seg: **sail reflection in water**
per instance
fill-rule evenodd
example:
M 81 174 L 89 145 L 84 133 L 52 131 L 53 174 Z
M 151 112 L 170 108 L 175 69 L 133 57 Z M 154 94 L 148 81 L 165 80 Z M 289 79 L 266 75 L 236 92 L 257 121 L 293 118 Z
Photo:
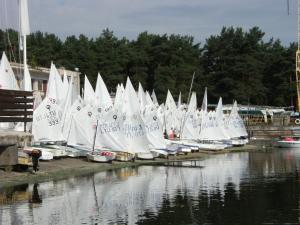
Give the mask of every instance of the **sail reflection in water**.
M 188 168 L 157 166 L 143 166 L 103 172 L 90 176 L 69 179 L 64 181 L 42 183 L 38 185 L 26 185 L 10 190 L 1 190 L 0 218 L 2 224 L 140 224 L 237 224 L 288 223 L 299 224 L 299 186 L 298 172 L 300 156 L 294 151 L 285 151 L 275 150 L 270 152 L 242 153 L 216 155 L 198 162 L 204 168 Z

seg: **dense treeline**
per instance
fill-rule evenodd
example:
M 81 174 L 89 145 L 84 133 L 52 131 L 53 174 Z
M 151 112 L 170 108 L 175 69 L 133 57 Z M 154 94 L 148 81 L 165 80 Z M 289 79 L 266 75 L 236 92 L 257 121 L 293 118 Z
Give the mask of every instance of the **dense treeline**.
M 86 74 L 94 86 L 97 76 L 97 72 L 101 73 L 110 91 L 114 91 L 117 83 L 125 81 L 126 77 L 130 76 L 135 86 L 140 81 L 147 90 L 155 90 L 160 101 L 164 100 L 168 89 L 176 96 L 182 91 L 183 99 L 187 99 L 188 92 L 193 74 L 195 72 L 193 90 L 197 92 L 200 102 L 205 86 L 209 87 L 209 103 L 216 103 L 219 96 L 223 96 L 223 102 L 230 103 L 235 99 L 241 104 L 258 104 L 280 106 L 289 106 L 295 94 L 295 59 L 296 43 L 289 46 L 283 46 L 279 40 L 263 40 L 264 34 L 257 26 L 245 32 L 242 28 L 224 27 L 218 35 L 210 36 L 204 44 L 196 43 L 192 36 L 150 34 L 146 32 L 140 33 L 136 40 L 120 39 L 114 36 L 113 32 L 107 29 L 103 31 L 98 38 L 89 38 L 83 35 L 67 37 L 64 42 L 53 34 L 35 32 L 28 37 L 28 63 L 32 66 L 42 66 L 49 67 L 52 60 L 57 65 L 72 70 L 77 67 L 82 74 Z M 12 61 L 19 59 L 18 40 L 18 33 L 12 30 L 6 32 L 0 31 L 0 51 L 5 50 Z

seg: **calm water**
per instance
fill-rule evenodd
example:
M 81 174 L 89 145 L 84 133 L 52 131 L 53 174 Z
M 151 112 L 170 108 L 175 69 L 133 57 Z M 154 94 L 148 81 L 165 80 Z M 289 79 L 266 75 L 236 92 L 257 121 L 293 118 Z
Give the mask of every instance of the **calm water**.
M 33 185 L 23 185 L 0 190 L 0 224 L 63 224 L 141 224 L 149 225 L 184 224 L 246 224 L 300 224 L 300 181 L 298 175 L 300 163 L 300 151 L 275 149 L 265 153 L 260 152 L 252 153 L 232 153 L 214 156 L 198 162 L 203 168 L 156 167 L 144 166 L 104 172 L 89 176 L 69 179 L 63 181 L 42 183 Z

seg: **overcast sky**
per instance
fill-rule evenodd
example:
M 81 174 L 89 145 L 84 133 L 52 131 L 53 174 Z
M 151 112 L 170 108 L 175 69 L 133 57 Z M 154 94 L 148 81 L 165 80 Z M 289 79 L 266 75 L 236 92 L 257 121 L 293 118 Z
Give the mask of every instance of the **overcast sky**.
M 105 27 L 114 31 L 115 35 L 119 37 L 125 36 L 130 39 L 135 39 L 140 32 L 147 31 L 161 34 L 168 33 L 185 34 L 194 36 L 196 41 L 202 42 L 211 35 L 218 34 L 223 26 L 240 26 L 246 29 L 250 28 L 254 26 L 259 26 L 266 34 L 266 39 L 271 37 L 278 38 L 285 44 L 292 42 L 297 40 L 297 0 L 290 0 L 290 16 L 287 15 L 287 9 L 286 0 L 28 0 L 29 4 L 29 10 L 31 31 L 39 30 L 54 33 L 63 39 L 69 35 L 82 33 L 90 37 L 97 37 Z M 17 10 L 14 9 L 17 0 L 0 0 L 0 27 L 9 24 L 14 27 L 17 22 Z

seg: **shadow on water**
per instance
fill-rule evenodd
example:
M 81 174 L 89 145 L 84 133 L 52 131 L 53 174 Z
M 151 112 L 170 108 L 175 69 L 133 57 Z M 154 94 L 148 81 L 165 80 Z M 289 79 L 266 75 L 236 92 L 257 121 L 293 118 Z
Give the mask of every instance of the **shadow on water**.
M 147 166 L 131 167 L 103 172 L 88 176 L 71 178 L 63 181 L 49 182 L 38 184 L 17 186 L 10 189 L 0 189 L 2 203 L 0 207 L 0 220 L 5 224 L 138 224 L 142 225 L 191 224 L 252 224 L 300 224 L 300 181 L 298 176 L 300 163 L 300 151 L 274 149 L 269 151 L 234 153 L 215 155 L 199 162 L 195 168 L 187 167 Z
M 39 195 L 38 186 L 40 185 L 35 183 L 33 186 L 32 195 L 30 201 L 29 199 L 29 203 L 34 204 L 41 204 L 42 202 L 41 196 Z
M 6 205 L 17 204 L 21 202 L 27 202 L 33 204 L 41 204 L 42 202 L 41 196 L 39 194 L 38 188 L 39 184 L 35 183 L 31 188 L 28 184 L 23 184 L 10 187 L 7 187 L 0 189 L 0 205 Z

